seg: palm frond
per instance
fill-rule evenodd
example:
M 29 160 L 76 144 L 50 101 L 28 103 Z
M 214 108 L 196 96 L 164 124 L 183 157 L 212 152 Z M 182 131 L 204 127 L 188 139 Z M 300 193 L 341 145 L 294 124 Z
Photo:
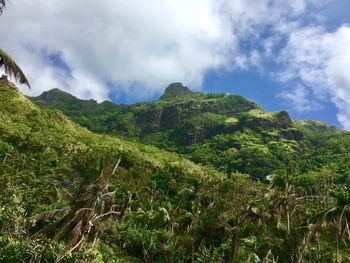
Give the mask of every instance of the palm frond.
M 5 73 L 6 74 L 11 77 L 12 77 L 21 84 L 24 84 L 31 88 L 29 83 L 25 75 L 21 69 L 15 62 L 4 50 L 0 49 L 0 68 L 4 69 Z M 0 9 L 2 5 L 3 0 L 0 0 Z
M 52 237 L 57 240 L 58 239 L 63 235 L 71 222 L 66 223 L 73 215 L 74 217 L 74 212 L 71 211 L 60 219 L 59 220 L 49 224 L 37 232 L 33 234 L 33 236 L 48 235 L 46 236 Z
M 39 214 L 33 217 L 34 221 L 34 222 L 49 221 L 47 220 L 53 219 L 57 217 L 62 217 L 66 215 L 67 211 L 67 209 L 54 209 L 56 210 L 47 211 Z

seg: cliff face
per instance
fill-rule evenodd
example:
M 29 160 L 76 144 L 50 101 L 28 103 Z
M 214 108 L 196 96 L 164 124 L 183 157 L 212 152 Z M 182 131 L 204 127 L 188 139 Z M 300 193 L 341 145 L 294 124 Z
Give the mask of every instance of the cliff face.
M 55 89 L 48 91 L 37 97 L 31 98 L 32 101 L 41 107 L 58 109 L 80 124 L 94 131 L 101 132 L 120 132 L 127 136 L 135 136 L 134 132 L 137 131 L 136 137 L 143 138 L 155 132 L 168 132 L 175 129 L 183 129 L 191 123 L 200 119 L 202 115 L 210 114 L 215 115 L 223 120 L 225 116 L 237 116 L 242 113 L 255 109 L 260 109 L 258 105 L 238 95 L 214 94 L 205 94 L 193 92 L 179 83 L 173 83 L 168 86 L 161 98 L 161 100 L 148 103 L 140 103 L 132 105 L 116 105 L 110 102 L 104 102 L 100 104 L 93 100 L 81 100 L 65 92 Z M 211 135 L 216 132 L 210 132 Z
M 146 103 L 139 103 L 131 105 L 116 105 L 110 102 L 99 104 L 97 102 L 81 100 L 55 89 L 44 93 L 40 96 L 32 99 L 35 103 L 43 107 L 60 109 L 75 121 L 93 131 L 103 133 L 120 135 L 168 150 L 185 154 L 191 159 L 199 163 L 211 164 L 218 168 L 229 172 L 237 170 L 259 176 L 264 176 L 282 165 L 289 158 L 303 158 L 303 152 L 313 147 L 310 134 L 334 131 L 320 124 L 293 122 L 286 111 L 267 113 L 255 103 L 241 96 L 232 94 L 207 94 L 194 92 L 179 83 L 172 83 L 166 89 L 160 100 Z M 254 163 L 246 158 L 265 160 L 265 163 Z M 249 170 L 253 167 L 262 166 L 269 167 L 262 171 L 256 168 Z

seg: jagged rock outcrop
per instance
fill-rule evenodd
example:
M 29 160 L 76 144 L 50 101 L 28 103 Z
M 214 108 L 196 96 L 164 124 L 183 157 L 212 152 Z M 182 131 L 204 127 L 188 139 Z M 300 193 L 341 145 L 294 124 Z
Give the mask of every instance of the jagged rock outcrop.
M 174 82 L 176 83 L 171 83 L 165 90 L 164 94 L 159 98 L 162 99 L 168 99 L 176 97 L 186 96 L 187 95 L 191 95 L 195 93 L 188 88 L 183 85 L 183 84 L 179 82 Z

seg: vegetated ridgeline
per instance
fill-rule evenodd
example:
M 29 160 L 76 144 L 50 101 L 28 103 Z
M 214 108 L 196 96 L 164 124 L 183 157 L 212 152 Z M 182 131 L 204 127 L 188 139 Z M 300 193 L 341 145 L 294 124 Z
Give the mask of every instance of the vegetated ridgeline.
M 286 112 L 266 113 L 257 104 L 237 95 L 192 93 L 182 87 L 180 93 L 173 89 L 171 95 L 158 101 L 128 105 L 115 105 L 109 102 L 84 101 L 57 90 L 49 91 L 36 98 L 31 98 L 37 105 L 21 94 L 7 80 L 0 80 L 0 262 L 223 262 L 346 262 L 349 258 L 349 232 L 348 228 L 350 193 L 348 184 L 350 139 L 347 133 L 318 122 L 293 122 Z M 71 119 L 94 131 L 105 134 L 98 135 L 74 123 Z M 196 164 L 186 159 L 191 159 L 200 164 Z
M 292 121 L 286 111 L 267 113 L 255 103 L 241 96 L 232 94 L 208 94 L 193 92 L 179 83 L 173 83 L 168 86 L 159 100 L 146 103 L 138 103 L 131 105 L 117 105 L 106 101 L 100 104 L 92 100 L 81 100 L 69 94 L 56 89 L 45 92 L 41 95 L 30 100 L 42 107 L 58 109 L 78 123 L 94 132 L 113 135 L 121 136 L 170 151 L 179 153 L 197 163 L 211 165 L 220 170 L 229 173 L 237 171 L 250 174 L 256 179 L 262 180 L 269 174 L 278 169 L 282 168 L 292 159 L 303 162 L 308 154 L 313 151 L 318 141 L 325 139 L 329 136 L 341 136 L 344 132 L 333 126 L 321 122 L 307 121 Z

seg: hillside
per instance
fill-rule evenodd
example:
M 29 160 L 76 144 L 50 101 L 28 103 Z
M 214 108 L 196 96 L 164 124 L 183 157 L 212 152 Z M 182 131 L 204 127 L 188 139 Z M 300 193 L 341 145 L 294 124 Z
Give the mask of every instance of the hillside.
M 87 101 L 81 100 L 58 90 L 52 90 L 30 99 L 41 107 L 58 109 L 78 123 L 94 132 L 121 136 L 164 149 L 168 151 L 176 152 L 197 163 L 211 165 L 220 170 L 229 173 L 237 171 L 250 174 L 255 178 L 261 179 L 276 170 L 281 169 L 291 160 L 303 160 L 316 146 L 316 140 L 344 132 L 323 122 L 302 121 L 293 122 L 286 111 L 268 113 L 255 103 L 241 96 L 232 94 L 207 94 L 193 92 L 179 83 L 173 83 L 168 86 L 159 100 L 151 102 L 128 105 L 117 105 L 105 102 L 99 104 L 94 101 Z
M 292 122 L 286 112 L 267 113 L 254 103 L 237 95 L 213 94 L 184 94 L 154 102 L 131 105 L 115 105 L 109 102 L 82 101 L 58 90 L 50 91 L 35 99 L 37 106 L 20 93 L 15 86 L 4 80 L 0 80 L 0 262 L 211 262 L 331 262 L 336 257 L 341 263 L 350 260 L 347 234 L 349 193 L 350 149 L 350 138 L 348 134 L 318 122 Z M 116 122 L 122 123 L 128 119 L 131 126 L 117 127 L 112 131 L 105 129 L 113 135 L 96 134 L 78 125 L 60 111 L 53 109 L 60 108 L 78 120 L 83 119 L 93 127 L 92 119 L 101 126 L 107 114 Z M 194 127 L 214 130 L 199 141 L 187 143 L 169 137 L 177 132 L 185 134 Z M 161 135 L 165 137 L 162 149 L 136 142 L 146 140 L 155 145 L 160 141 L 155 139 Z M 174 111 L 180 119 L 176 127 L 164 117 L 174 118 Z M 131 127 L 135 132 L 132 141 L 125 139 Z M 328 134 L 316 143 L 311 135 Z M 196 165 L 184 157 L 190 158 L 210 166 Z M 181 155 L 163 150 L 181 151 Z
M 77 206 L 75 198 L 81 199 L 91 186 L 98 186 L 104 171 L 110 171 L 120 158 L 120 162 L 115 177 L 110 178 L 108 189 L 113 192 L 113 207 L 118 207 L 118 213 L 123 213 L 128 217 L 152 206 L 164 205 L 168 209 L 168 201 L 160 196 L 166 194 L 174 207 L 182 196 L 177 192 L 196 187 L 203 180 L 220 180 L 225 177 L 214 170 L 198 166 L 173 154 L 154 148 L 116 138 L 94 134 L 74 123 L 60 112 L 53 110 L 44 110 L 33 104 L 19 92 L 15 86 L 4 80 L 0 80 L 0 177 L 1 181 L 0 188 L 1 195 L 0 204 L 0 262 L 53 262 L 65 243 L 46 242 L 41 238 L 31 240 L 31 235 L 40 228 L 65 214 L 57 212 Z M 44 221 L 35 223 L 36 215 L 43 214 Z M 119 249 L 120 258 L 127 260 L 128 254 Z M 164 216 L 162 211 L 152 211 L 154 217 Z M 103 242 L 98 245 L 100 250 L 110 250 Z M 185 216 L 187 212 L 179 207 L 178 216 Z M 157 191 L 158 199 L 151 201 L 153 191 Z M 94 193 L 98 199 L 106 191 L 102 189 L 100 193 Z M 85 256 L 81 254 L 71 258 L 69 262 Z M 71 96 L 66 94 L 67 101 L 71 101 Z M 138 256 L 138 252 L 131 252 L 130 255 Z

